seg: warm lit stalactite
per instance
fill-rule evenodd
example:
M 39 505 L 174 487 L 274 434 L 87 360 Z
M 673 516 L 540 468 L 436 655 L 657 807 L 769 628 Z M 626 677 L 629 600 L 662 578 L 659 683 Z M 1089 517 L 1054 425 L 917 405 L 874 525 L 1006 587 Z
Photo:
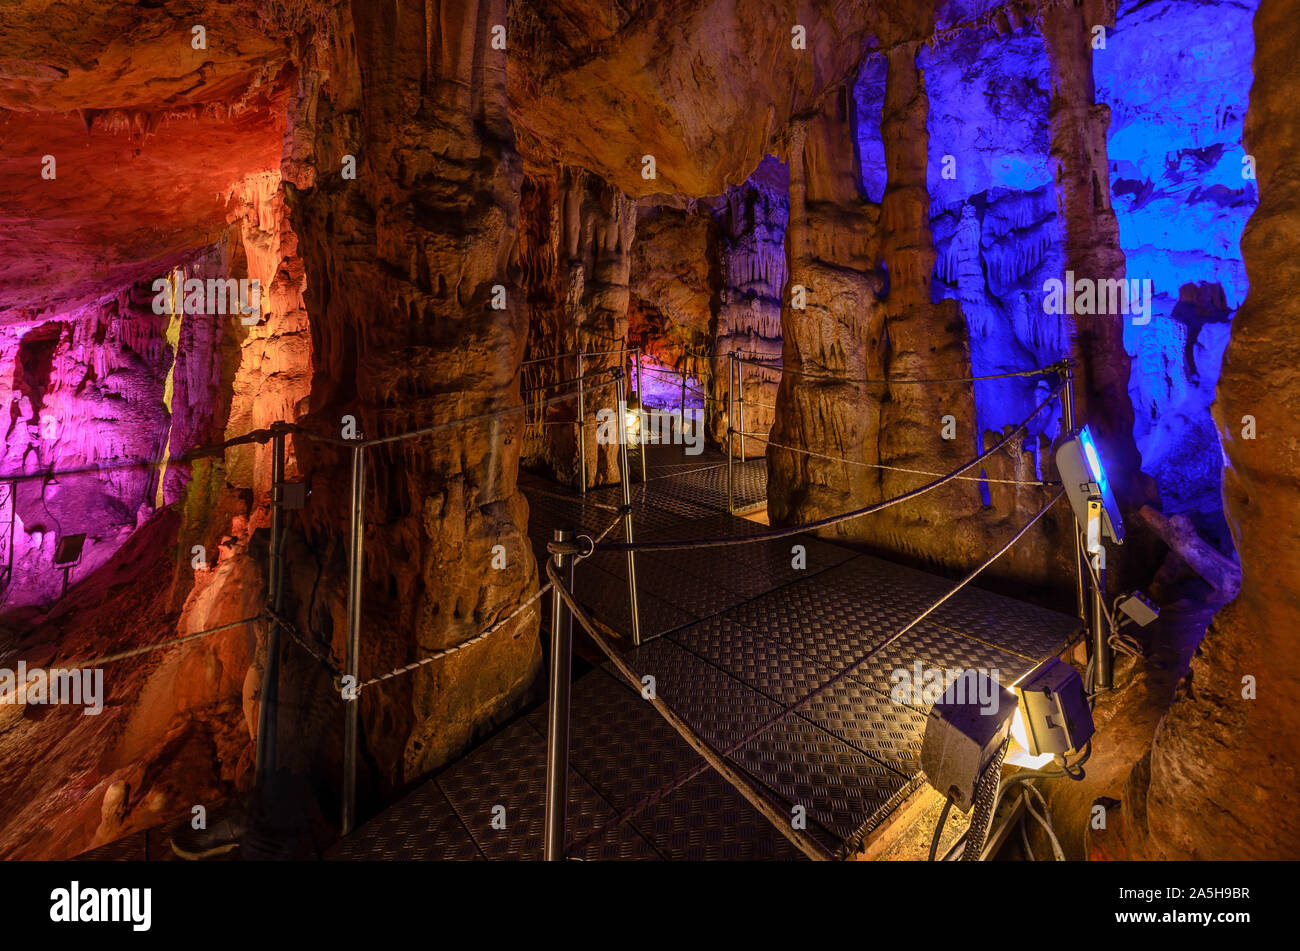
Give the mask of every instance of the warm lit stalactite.
M 355 414 L 365 437 L 378 437 L 517 405 L 525 313 L 511 258 L 522 175 L 505 113 L 504 54 L 490 48 L 491 27 L 505 20 L 505 2 L 444 3 L 342 3 L 335 8 L 331 45 L 321 52 L 330 70 L 329 83 L 300 104 L 299 122 L 314 128 L 310 187 L 299 191 L 294 219 L 308 276 L 307 306 L 315 311 L 313 425 L 338 437 L 344 415 Z M 523 420 L 515 415 L 373 450 L 367 507 L 366 629 L 361 656 L 362 672 L 384 670 L 464 641 L 507 612 L 535 587 L 536 569 L 524 529 L 527 509 L 515 486 Z M 399 783 L 444 762 L 469 742 L 484 723 L 507 712 L 530 682 L 539 658 L 534 614 L 526 614 L 496 637 L 385 689 L 361 694 L 365 754 L 387 783 Z M 347 526 L 346 455 L 316 447 L 309 464 L 326 498 L 312 508 L 333 533 Z M 300 605 L 307 607 L 314 571 L 295 578 Z M 343 656 L 343 617 L 334 618 L 336 656 Z M 506 548 L 506 568 L 491 569 L 492 547 Z M 346 157 L 355 159 L 355 178 L 344 177 Z M 306 173 L 296 168 L 291 177 L 302 186 Z M 328 567 L 342 571 L 341 556 Z
M 856 462 L 874 461 L 876 454 L 876 412 L 870 390 L 863 384 L 836 380 L 879 378 L 881 311 L 875 297 L 880 285 L 872 264 L 878 209 L 861 199 L 854 148 L 852 121 L 843 89 L 828 105 L 830 112 L 795 128 L 789 144 L 790 212 L 786 241 L 789 276 L 782 303 L 783 367 L 772 441 Z M 769 509 L 773 522 L 799 523 L 876 501 L 877 471 L 793 452 L 774 446 L 767 451 L 769 470 Z M 850 524 L 840 529 L 851 533 L 857 527 Z

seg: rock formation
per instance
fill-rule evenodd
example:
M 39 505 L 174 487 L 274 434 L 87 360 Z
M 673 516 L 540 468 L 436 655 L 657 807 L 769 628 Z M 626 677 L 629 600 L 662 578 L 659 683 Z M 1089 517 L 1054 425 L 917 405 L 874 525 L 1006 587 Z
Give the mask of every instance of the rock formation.
M 709 408 L 710 436 L 721 445 L 725 442 L 728 425 L 728 374 L 739 374 L 732 383 L 734 399 L 741 400 L 740 378 L 743 374 L 743 422 L 738 404 L 735 427 L 760 437 L 746 440 L 745 456 L 760 457 L 766 454 L 765 441 L 773 426 L 780 370 L 759 363 L 779 365 L 782 351 L 781 311 L 788 275 L 785 239 L 789 215 L 789 173 L 782 163 L 767 156 L 746 182 L 729 190 L 717 214 L 718 224 L 721 291 L 712 344 L 713 368 Z M 729 360 L 734 351 L 750 362 L 734 365 Z M 739 439 L 733 448 L 739 453 Z

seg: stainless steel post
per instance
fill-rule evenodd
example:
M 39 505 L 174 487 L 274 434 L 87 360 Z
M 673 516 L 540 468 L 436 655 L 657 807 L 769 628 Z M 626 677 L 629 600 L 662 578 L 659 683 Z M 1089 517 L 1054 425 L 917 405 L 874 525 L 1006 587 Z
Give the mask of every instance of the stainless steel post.
M 735 372 L 735 352 L 728 352 L 727 365 L 728 380 L 727 385 L 727 484 L 728 512 L 733 515 L 735 511 L 734 492 L 734 400 L 733 387 Z
M 364 549 L 365 448 L 357 445 L 352 451 L 350 527 L 347 604 L 347 621 L 348 625 L 344 673 L 354 688 L 358 680 L 361 615 L 362 575 Z M 344 738 L 341 829 L 343 834 L 350 832 L 355 821 L 356 787 L 359 729 L 359 697 L 355 694 L 345 705 L 345 733 Z
M 683 445 L 684 453 L 686 446 L 685 412 L 686 408 L 687 386 L 686 358 L 683 355 L 682 361 L 681 380 L 681 384 L 679 429 Z
M 647 432 L 644 398 L 642 384 L 642 371 L 640 362 L 641 350 L 638 346 L 633 353 L 636 370 L 636 388 L 638 403 L 639 438 L 638 453 L 640 458 L 641 478 L 643 484 L 647 481 L 646 458 Z
M 630 478 L 628 461 L 625 392 L 623 373 L 621 367 L 616 380 L 616 395 L 620 420 L 620 468 L 623 500 L 624 536 L 628 543 L 633 543 Z M 631 623 L 631 638 L 633 646 L 639 646 L 641 642 L 635 560 L 635 552 L 628 550 L 626 555 Z
M 738 417 L 740 456 L 742 463 L 747 460 L 745 444 L 745 431 L 744 364 L 743 356 L 738 355 L 736 360 L 737 376 Z
M 587 478 L 586 461 L 585 418 L 584 353 L 580 350 L 577 354 L 578 400 L 578 417 L 579 483 L 580 493 L 585 495 Z
M 1105 549 L 1103 544 L 1093 561 L 1097 582 L 1093 587 L 1092 596 L 1091 617 L 1094 664 L 1093 690 L 1113 688 L 1113 675 L 1112 654 L 1109 642 L 1109 632 L 1105 613 L 1106 579 Z
M 1087 610 L 1087 567 L 1085 561 L 1087 555 L 1082 530 L 1076 523 L 1074 527 L 1076 574 L 1075 583 L 1078 616 L 1086 622 L 1088 617 Z M 1074 376 L 1072 367 L 1067 366 L 1065 373 L 1065 384 L 1062 394 L 1062 416 L 1063 428 L 1062 439 L 1076 428 L 1074 397 Z
M 569 742 L 573 617 L 558 590 L 553 589 L 551 617 L 551 653 L 549 667 L 549 692 L 544 833 L 544 859 L 549 862 L 562 860 L 564 850 Z M 565 580 L 571 592 L 573 587 L 574 556 L 556 553 L 553 558 L 560 577 Z M 553 537 L 555 541 L 570 541 L 573 534 L 567 530 L 555 530 Z
M 276 618 L 283 610 L 284 546 L 283 486 L 285 463 L 285 433 L 279 430 L 272 435 L 271 513 L 268 577 L 268 602 L 274 614 L 269 621 L 258 720 L 256 752 L 256 778 L 259 789 L 275 770 L 278 757 L 278 691 L 280 652 L 280 625 Z

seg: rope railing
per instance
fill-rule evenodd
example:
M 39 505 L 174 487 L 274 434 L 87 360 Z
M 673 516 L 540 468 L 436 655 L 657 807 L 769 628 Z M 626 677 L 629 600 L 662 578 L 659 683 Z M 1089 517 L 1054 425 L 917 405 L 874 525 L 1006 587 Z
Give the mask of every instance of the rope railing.
M 1060 372 L 1067 361 L 1060 361 L 1041 368 L 965 377 L 935 378 L 879 378 L 849 377 L 831 373 L 823 374 L 789 368 L 780 363 L 743 357 L 738 355 L 734 359 L 743 364 L 777 370 L 807 379 L 829 382 L 868 385 L 928 385 L 965 383 L 1014 378 L 1025 378 Z
M 265 612 L 255 615 L 144 646 L 84 660 L 58 662 L 59 667 L 76 668 L 93 668 L 179 645 L 218 633 L 266 619 Z
M 726 758 L 754 740 L 789 714 L 800 710 L 847 678 L 878 654 L 909 632 L 964 588 L 1014 546 L 1065 495 L 1062 489 L 1043 505 L 1011 538 L 942 596 L 892 635 L 799 700 L 785 706 L 721 750 L 716 750 L 662 703 L 651 701 L 655 708 L 703 758 L 703 762 L 675 778 L 574 841 L 565 851 L 570 853 L 628 821 L 711 767 L 715 768 L 790 841 L 812 858 L 827 858 L 825 851 L 809 837 L 799 836 L 788 818 L 774 809 L 750 784 L 725 762 Z M 614 651 L 562 582 L 551 558 L 546 570 L 557 595 L 562 598 L 574 616 L 635 690 L 640 691 L 643 682 Z
M 852 466 L 935 477 L 942 477 L 942 473 L 877 463 L 871 463 L 834 456 L 777 442 L 763 434 L 755 432 L 740 433 L 736 433 L 764 442 L 773 447 Z M 982 483 L 1020 485 L 1039 487 L 1059 485 L 1059 483 L 1037 480 L 1002 479 L 982 476 L 965 476 L 959 475 L 952 478 L 957 481 L 968 481 Z
M 395 678 L 457 653 L 484 641 L 492 635 L 516 619 L 552 589 L 552 583 L 548 582 L 526 600 L 522 602 L 505 617 L 500 619 L 478 634 L 452 647 L 438 650 L 424 657 L 363 681 L 356 686 L 357 695 L 364 689 Z M 624 514 L 620 511 L 617 517 L 603 530 L 596 540 L 603 540 L 622 520 Z
M 357 695 L 366 688 L 377 685 L 457 653 L 482 642 L 514 620 L 527 609 L 532 606 L 551 589 L 552 585 L 548 583 L 519 605 L 508 615 L 478 634 L 452 647 L 438 650 L 427 656 L 361 682 L 356 687 Z
M 1055 400 L 1059 398 L 1067 384 L 1063 382 L 1019 424 L 992 447 L 940 477 L 915 489 L 852 511 L 797 525 L 779 528 L 744 536 L 728 536 L 700 539 L 645 541 L 630 543 L 602 543 L 598 548 L 608 551 L 656 551 L 689 550 L 737 545 L 760 541 L 771 541 L 813 532 L 875 513 L 927 493 L 945 484 L 1003 449 L 1027 430 L 1030 423 Z M 552 553 L 572 553 L 570 545 L 561 552 L 556 542 L 550 542 Z
M 579 395 L 575 392 L 482 414 L 464 417 L 390 436 L 365 439 L 349 439 L 331 436 L 295 423 L 278 422 L 271 427 L 252 431 L 221 442 L 193 448 L 181 454 L 153 459 L 120 460 L 60 469 L 48 469 L 32 472 L 0 474 L 0 482 L 16 483 L 76 475 L 93 475 L 106 472 L 139 469 L 153 470 L 165 466 L 187 465 L 198 459 L 212 457 L 238 446 L 269 443 L 277 434 L 301 436 L 310 440 L 340 447 L 359 448 L 388 444 L 453 429 L 461 426 L 490 421 L 574 400 Z M 616 385 L 616 380 L 612 379 L 584 388 L 587 395 Z M 615 367 L 593 372 L 592 377 L 609 372 L 617 376 L 620 368 Z M 570 384 L 584 378 L 574 378 Z

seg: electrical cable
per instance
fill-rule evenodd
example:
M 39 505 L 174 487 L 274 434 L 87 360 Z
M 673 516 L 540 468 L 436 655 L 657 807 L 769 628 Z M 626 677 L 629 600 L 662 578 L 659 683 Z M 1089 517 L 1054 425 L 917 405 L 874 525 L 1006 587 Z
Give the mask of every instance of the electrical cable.
M 928 862 L 934 862 L 935 860 L 942 833 L 955 798 L 951 790 L 946 799 L 942 810 L 940 814 L 933 834 L 928 857 Z

